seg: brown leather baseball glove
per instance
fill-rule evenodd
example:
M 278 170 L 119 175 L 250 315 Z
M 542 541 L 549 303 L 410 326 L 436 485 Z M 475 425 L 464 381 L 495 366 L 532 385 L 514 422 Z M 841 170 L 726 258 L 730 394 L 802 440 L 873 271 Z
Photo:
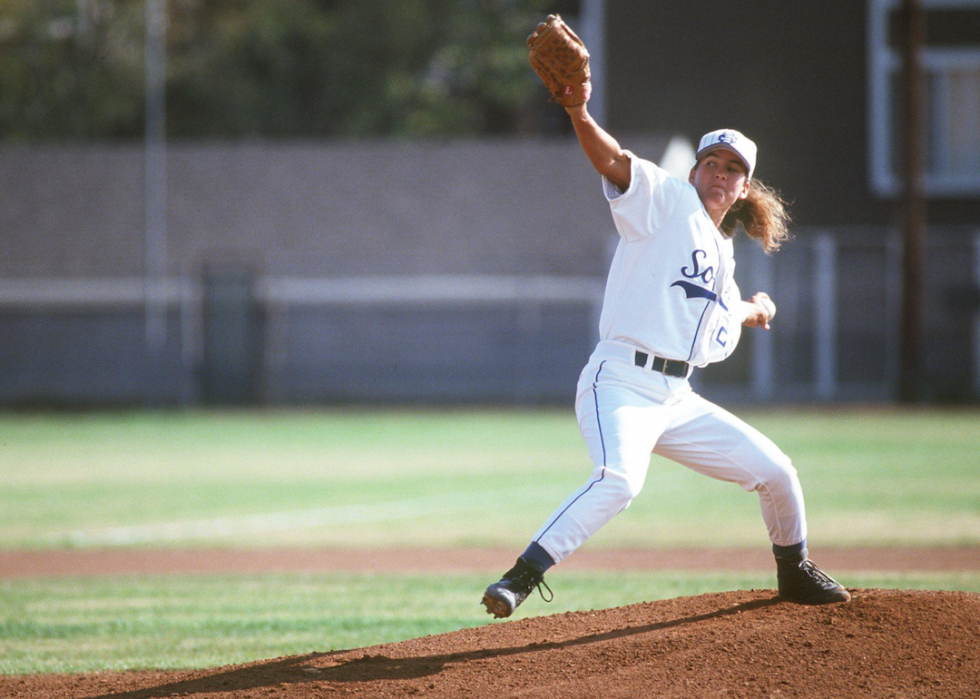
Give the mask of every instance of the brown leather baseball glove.
M 571 28 L 556 14 L 548 16 L 546 21 L 539 24 L 527 41 L 530 53 L 529 58 L 531 65 L 551 93 L 551 99 L 564 107 L 578 106 L 588 101 L 591 91 L 589 60 L 589 54 L 584 44 Z

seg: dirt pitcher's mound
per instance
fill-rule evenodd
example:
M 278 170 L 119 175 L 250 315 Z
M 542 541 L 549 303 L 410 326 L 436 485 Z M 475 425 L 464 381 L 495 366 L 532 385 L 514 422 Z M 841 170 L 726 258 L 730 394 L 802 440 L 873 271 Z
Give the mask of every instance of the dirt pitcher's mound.
M 980 595 L 956 592 L 857 590 L 850 604 L 806 608 L 776 600 L 772 591 L 734 592 L 671 600 L 601 611 L 572 613 L 493 624 L 446 634 L 362 649 L 279 659 L 207 671 L 115 673 L 80 676 L 0 677 L 0 697 L 108 697 L 131 699 L 163 697 L 401 697 L 405 696 L 499 698 L 506 697 L 818 697 L 978 697 L 980 688 Z

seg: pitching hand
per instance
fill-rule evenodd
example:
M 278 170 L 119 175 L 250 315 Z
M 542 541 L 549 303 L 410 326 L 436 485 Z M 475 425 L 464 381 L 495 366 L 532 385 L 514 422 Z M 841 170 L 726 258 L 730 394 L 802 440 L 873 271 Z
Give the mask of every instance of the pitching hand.
M 761 327 L 766 330 L 769 330 L 769 324 L 776 312 L 776 307 L 766 292 L 758 292 L 751 297 L 750 301 L 746 302 L 746 307 L 747 315 L 743 324 L 749 327 Z

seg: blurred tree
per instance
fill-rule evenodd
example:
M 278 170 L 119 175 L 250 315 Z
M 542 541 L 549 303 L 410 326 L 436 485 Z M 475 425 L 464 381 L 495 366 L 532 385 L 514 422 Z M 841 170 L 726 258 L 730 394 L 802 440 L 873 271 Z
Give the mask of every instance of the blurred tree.
M 528 132 L 543 129 L 544 92 L 527 63 L 524 39 L 534 24 L 550 11 L 571 12 L 578 3 L 537 0 L 287 0 L 168 0 L 167 130 L 170 137 L 218 137 L 409 136 Z M 8 141 L 51 138 L 142 137 L 143 122 L 143 0 L 0 0 L 0 139 Z
M 87 7 L 78 0 L 1 0 L 0 5 L 0 138 L 7 140 L 131 136 L 141 132 L 143 104 L 142 1 L 93 2 Z

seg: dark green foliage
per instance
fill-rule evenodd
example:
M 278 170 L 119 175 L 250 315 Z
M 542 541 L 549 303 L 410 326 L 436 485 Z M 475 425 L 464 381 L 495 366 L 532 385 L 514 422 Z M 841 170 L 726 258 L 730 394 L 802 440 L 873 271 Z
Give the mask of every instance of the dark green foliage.
M 142 2 L 124 0 L 103 4 L 95 20 L 86 24 L 80 21 L 75 0 L 9 0 L 0 4 L 0 137 L 8 141 L 42 138 L 71 138 L 128 136 L 140 133 L 143 119 Z
M 176 138 L 223 137 L 420 136 L 538 131 L 546 97 L 527 63 L 524 39 L 546 12 L 566 9 L 546 0 L 253 0 L 168 0 L 167 69 L 167 133 Z M 144 2 L 140 0 L 5 0 L 0 3 L 0 140 L 142 137 L 144 101 Z

